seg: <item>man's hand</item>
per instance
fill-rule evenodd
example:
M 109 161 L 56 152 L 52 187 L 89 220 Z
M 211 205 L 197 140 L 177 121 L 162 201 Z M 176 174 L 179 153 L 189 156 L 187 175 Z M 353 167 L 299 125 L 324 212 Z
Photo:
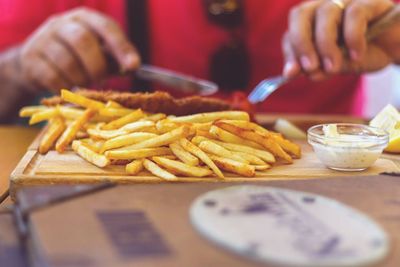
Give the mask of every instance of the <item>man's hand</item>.
M 62 14 L 51 17 L 33 33 L 25 43 L 20 47 L 19 56 L 19 65 L 21 72 L 21 80 L 27 85 L 35 89 L 46 89 L 56 92 L 64 87 L 68 88 L 77 85 L 86 85 L 99 80 L 114 72 L 133 70 L 139 66 L 140 58 L 135 48 L 128 40 L 116 22 L 101 13 L 85 8 L 78 8 Z M 115 61 L 120 69 L 115 69 Z
M 365 36 L 368 29 L 368 25 L 378 19 L 396 5 L 391 0 L 343 0 L 344 9 L 330 0 L 311 0 L 300 4 L 292 9 L 289 16 L 288 30 L 284 36 L 282 44 L 285 59 L 284 76 L 291 78 L 305 72 L 311 79 L 318 80 L 323 79 L 332 74 L 351 72 L 365 72 L 378 70 L 392 63 L 400 63 L 400 27 L 399 22 L 386 30 L 369 44 Z M 342 52 L 339 43 L 348 51 L 347 56 Z

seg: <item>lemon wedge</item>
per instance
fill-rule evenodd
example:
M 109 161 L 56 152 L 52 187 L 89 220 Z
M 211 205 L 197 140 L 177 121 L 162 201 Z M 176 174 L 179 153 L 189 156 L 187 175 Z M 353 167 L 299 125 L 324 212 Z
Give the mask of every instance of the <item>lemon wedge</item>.
M 400 130 L 398 129 L 394 129 L 390 134 L 390 138 L 388 146 L 385 149 L 386 152 L 395 153 L 400 153 Z
M 385 130 L 390 133 L 394 130 L 400 126 L 399 124 L 400 120 L 400 114 L 397 109 L 393 106 L 389 104 L 384 108 L 383 107 L 382 111 L 377 114 L 370 122 L 370 126 L 376 127 Z
M 400 153 L 400 114 L 397 109 L 393 106 L 389 104 L 370 121 L 370 126 L 376 127 L 385 130 L 389 133 L 390 137 L 388 147 L 384 150 L 387 152 L 396 153 Z

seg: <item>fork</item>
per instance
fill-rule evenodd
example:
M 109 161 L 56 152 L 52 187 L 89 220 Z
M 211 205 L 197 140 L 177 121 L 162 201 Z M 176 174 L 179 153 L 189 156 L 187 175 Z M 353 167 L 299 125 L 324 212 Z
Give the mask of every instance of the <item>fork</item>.
M 289 81 L 289 79 L 281 75 L 270 78 L 265 79 L 260 82 L 249 95 L 248 98 L 249 102 L 253 104 L 264 101 L 265 99 L 277 89 Z
M 275 91 L 284 84 L 291 80 L 281 75 L 262 80 L 253 90 L 249 95 L 248 99 L 250 103 L 255 104 L 263 101 Z M 366 34 L 366 40 L 370 41 L 380 34 L 384 30 L 396 22 L 400 21 L 400 5 L 396 5 L 385 15 L 370 26 Z M 344 50 L 346 48 L 342 48 L 345 54 L 348 52 Z

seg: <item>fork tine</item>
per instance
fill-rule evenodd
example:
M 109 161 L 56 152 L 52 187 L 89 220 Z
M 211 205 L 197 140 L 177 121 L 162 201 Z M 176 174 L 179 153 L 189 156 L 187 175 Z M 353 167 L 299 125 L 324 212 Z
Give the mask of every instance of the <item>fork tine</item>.
M 271 81 L 269 80 L 264 80 L 258 84 L 253 91 L 249 96 L 249 98 L 248 98 L 251 103 L 257 103 L 263 100 L 264 96 L 264 95 L 268 94 L 268 92 L 267 87 L 268 89 L 271 85 Z
M 281 76 L 278 76 L 262 80 L 254 89 L 249 95 L 248 98 L 249 102 L 250 102 L 254 104 L 263 101 L 272 93 L 284 83 L 288 81 L 287 80 L 286 78 Z
M 262 95 L 264 86 L 268 81 L 267 80 L 263 80 L 256 86 L 250 94 L 248 98 L 251 103 L 255 103 L 259 102 L 260 96 Z

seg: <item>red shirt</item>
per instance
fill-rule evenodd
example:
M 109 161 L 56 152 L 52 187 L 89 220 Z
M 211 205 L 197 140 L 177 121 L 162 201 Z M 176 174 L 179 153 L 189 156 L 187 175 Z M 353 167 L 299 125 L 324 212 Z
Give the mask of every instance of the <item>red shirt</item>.
M 156 65 L 208 79 L 208 64 L 211 54 L 223 44 L 229 40 L 229 33 L 208 21 L 201 4 L 201 0 L 148 0 L 150 25 L 151 63 Z M 283 61 L 280 44 L 282 36 L 287 27 L 287 15 L 290 8 L 301 1 L 294 0 L 267 1 L 263 0 L 244 0 L 245 19 L 243 27 L 245 31 L 245 41 L 249 51 L 251 66 L 251 80 L 248 91 L 252 88 L 261 80 L 269 76 L 277 75 L 281 73 Z M 360 101 L 357 89 L 359 80 L 357 76 L 350 75 L 334 77 L 326 81 L 315 83 L 304 78 L 300 78 L 286 85 L 273 94 L 257 108 L 261 111 L 315 113 L 351 113 Z M 124 0 L 28 0 L 0 0 L 0 27 L 2 35 L 0 42 L 0 50 L 20 43 L 50 15 L 83 5 L 96 9 L 111 16 L 124 26 L 125 22 Z

